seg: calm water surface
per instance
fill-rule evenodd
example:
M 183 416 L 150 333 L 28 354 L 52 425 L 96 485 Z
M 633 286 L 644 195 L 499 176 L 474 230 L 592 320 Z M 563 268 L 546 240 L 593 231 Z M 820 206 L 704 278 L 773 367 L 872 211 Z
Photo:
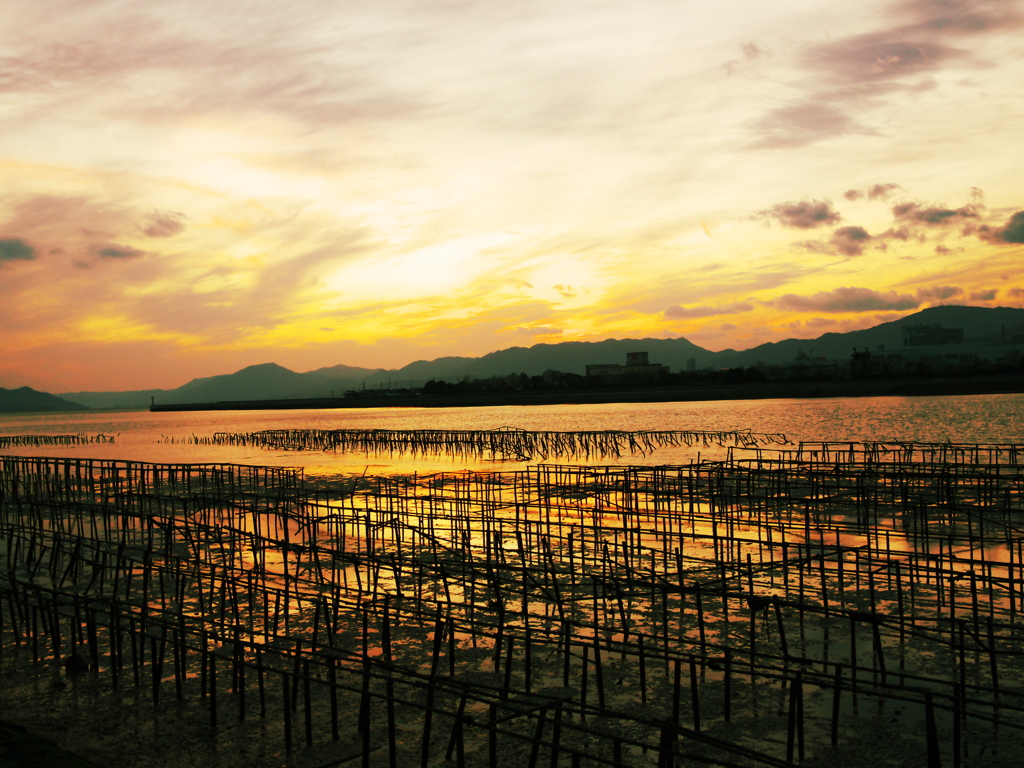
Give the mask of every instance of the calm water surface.
M 0 454 L 121 459 L 157 462 L 220 462 L 303 467 L 312 474 L 366 471 L 371 474 L 472 469 L 510 469 L 523 466 L 522 462 L 478 462 L 442 457 L 407 457 L 311 452 L 283 452 L 241 447 L 193 445 L 187 442 L 192 436 L 206 437 L 218 432 L 246 432 L 267 429 L 449 429 L 483 430 L 503 427 L 559 431 L 630 430 L 751 431 L 757 433 L 783 433 L 792 441 L 898 441 L 975 443 L 1024 443 L 1024 394 L 947 397 L 901 397 L 726 401 L 705 402 L 428 409 L 354 409 L 153 413 L 146 411 L 107 411 L 58 414 L 0 414 L 0 435 L 85 433 L 113 436 L 116 442 L 68 447 L 0 448 Z M 687 462 L 698 454 L 717 458 L 723 452 L 715 447 L 661 449 L 647 456 L 629 455 L 593 462 L 608 464 L 667 464 Z

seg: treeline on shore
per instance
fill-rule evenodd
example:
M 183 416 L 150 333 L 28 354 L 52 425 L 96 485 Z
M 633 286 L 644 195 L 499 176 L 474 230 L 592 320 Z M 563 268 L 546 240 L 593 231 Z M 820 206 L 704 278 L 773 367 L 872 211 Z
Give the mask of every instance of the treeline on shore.
M 444 396 L 487 395 L 656 389 L 697 389 L 775 384 L 842 383 L 925 382 L 937 380 L 1010 379 L 1024 377 L 1024 361 L 1016 365 L 994 364 L 978 361 L 972 366 L 941 367 L 920 365 L 912 368 L 895 369 L 880 363 L 851 366 L 808 361 L 808 363 L 782 366 L 762 365 L 715 370 L 669 372 L 665 368 L 653 374 L 626 374 L 591 376 L 553 370 L 549 370 L 540 375 L 518 373 L 481 378 L 464 377 L 452 382 L 441 379 L 430 379 L 423 387 L 383 390 L 352 390 L 345 393 L 345 398 L 353 398 L 409 395 Z
M 421 388 L 352 389 L 337 397 L 293 399 L 230 400 L 202 403 L 152 405 L 150 410 L 157 411 L 403 407 L 434 407 L 676 401 L 702 401 L 744 399 L 990 394 L 1024 392 L 1024 366 L 978 366 L 936 369 L 920 367 L 909 372 L 851 366 L 831 368 L 810 364 L 806 366 L 757 366 L 671 373 L 665 369 L 651 375 L 588 376 L 551 370 L 540 375 L 512 374 L 481 378 L 463 377 L 453 382 L 433 378 Z

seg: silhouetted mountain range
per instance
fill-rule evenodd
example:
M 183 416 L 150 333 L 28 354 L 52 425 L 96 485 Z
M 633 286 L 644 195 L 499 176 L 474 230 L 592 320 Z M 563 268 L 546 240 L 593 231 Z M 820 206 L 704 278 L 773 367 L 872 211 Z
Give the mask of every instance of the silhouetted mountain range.
M 827 333 L 813 340 L 791 339 L 762 345 L 745 351 L 729 353 L 719 352 L 715 362 L 717 368 L 748 366 L 761 362 L 768 364 L 781 364 L 795 360 L 799 354 L 833 360 L 849 360 L 853 349 L 869 349 L 872 353 L 885 352 L 897 352 L 904 348 L 903 332 L 906 327 L 918 325 L 938 325 L 944 328 L 958 328 L 964 330 L 964 344 L 978 349 L 990 345 L 998 345 L 1024 335 L 1024 308 L 994 308 L 963 306 L 940 306 L 922 310 L 906 317 L 867 329 L 843 333 Z
M 864 330 L 842 333 L 827 333 L 815 339 L 790 339 L 743 350 L 709 351 L 685 339 L 612 339 L 599 342 L 569 342 L 510 348 L 478 357 L 444 357 L 429 361 L 417 361 L 397 370 L 371 369 L 339 365 L 300 374 L 273 363 L 251 366 L 230 374 L 196 379 L 176 389 L 123 392 L 66 392 L 60 397 L 95 408 L 148 407 L 152 400 L 159 404 L 339 397 L 348 390 L 420 387 L 431 379 L 454 382 L 464 377 L 481 378 L 519 373 L 535 376 L 547 370 L 584 374 L 588 364 L 624 364 L 628 352 L 647 352 L 651 363 L 664 365 L 675 371 L 691 368 L 698 370 L 786 364 L 800 357 L 848 361 L 854 349 L 893 353 L 904 348 L 903 329 L 915 325 L 934 325 L 963 329 L 964 343 L 978 349 L 1024 338 L 1024 309 L 957 306 L 943 306 L 926 309 L 901 319 Z
M 343 395 L 346 390 L 358 387 L 378 370 L 339 365 L 303 373 L 297 373 L 274 363 L 267 363 L 247 367 L 231 374 L 195 379 L 176 389 L 170 390 L 161 389 L 119 392 L 75 392 L 64 396 L 94 408 L 125 408 L 148 407 L 151 403 L 170 404 L 248 400 L 317 398 Z
M 87 410 L 86 406 L 73 402 L 51 394 L 37 391 L 28 387 L 22 387 L 14 390 L 0 388 L 0 412 L 4 413 L 23 412 L 48 412 L 82 410 Z

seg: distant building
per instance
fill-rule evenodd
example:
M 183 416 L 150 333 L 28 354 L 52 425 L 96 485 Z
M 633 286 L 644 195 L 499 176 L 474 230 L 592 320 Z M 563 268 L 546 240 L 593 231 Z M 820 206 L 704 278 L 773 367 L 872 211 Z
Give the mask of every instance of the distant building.
M 620 375 L 624 370 L 624 366 L 616 364 L 588 364 L 586 367 L 586 375 L 589 377 L 594 376 L 596 377 L 608 375 Z
M 586 376 L 591 377 L 635 375 L 646 376 L 653 376 L 663 372 L 668 374 L 669 368 L 663 365 L 649 363 L 648 352 L 632 352 L 626 354 L 626 365 L 610 364 L 591 364 L 586 366 Z
M 873 368 L 871 352 L 866 348 L 862 351 L 858 351 L 854 348 L 852 354 L 850 365 L 850 373 L 852 378 L 861 378 L 871 373 Z
M 793 379 L 818 378 L 837 378 L 842 367 L 838 361 L 829 360 L 822 356 L 811 356 L 804 350 L 800 350 L 793 361 L 783 364 L 786 378 Z
M 908 326 L 903 329 L 903 340 L 905 346 L 925 346 L 961 343 L 964 339 L 964 330 L 959 328 L 944 328 L 939 324 L 916 324 Z

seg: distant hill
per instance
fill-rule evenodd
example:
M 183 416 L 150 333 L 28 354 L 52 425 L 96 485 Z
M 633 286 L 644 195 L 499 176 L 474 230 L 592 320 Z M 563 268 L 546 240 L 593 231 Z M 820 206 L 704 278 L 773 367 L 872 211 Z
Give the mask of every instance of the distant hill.
M 195 379 L 176 389 L 167 390 L 161 389 L 118 392 L 75 392 L 62 395 L 94 408 L 148 408 L 152 402 L 160 404 L 174 404 L 262 399 L 291 399 L 341 397 L 345 391 L 363 386 L 364 381 L 379 370 L 341 365 L 319 369 L 305 373 L 297 373 L 274 363 L 265 363 L 244 368 L 234 373 Z
M 791 339 L 762 345 L 743 351 L 727 350 L 712 352 L 684 339 L 629 339 L 594 342 L 568 342 L 511 348 L 475 358 L 447 357 L 432 361 L 418 361 L 396 371 L 387 371 L 367 379 L 367 388 L 374 388 L 382 375 L 399 382 L 414 382 L 418 386 L 431 378 L 454 381 L 461 377 L 485 378 L 513 373 L 540 374 L 549 369 L 584 375 L 587 364 L 624 363 L 628 352 L 648 351 L 650 362 L 665 365 L 674 371 L 686 370 L 692 360 L 695 369 L 745 367 L 757 364 L 778 365 L 793 362 L 799 355 L 845 361 L 849 360 L 853 350 L 897 351 L 903 348 L 903 328 L 914 325 L 936 325 L 964 330 L 965 340 L 981 345 L 1024 335 L 1024 309 L 959 306 L 941 306 L 926 309 L 897 320 L 868 329 L 843 333 L 827 333 L 815 339 Z
M 700 347 L 685 339 L 645 339 L 606 340 L 599 342 L 564 342 L 556 344 L 539 344 L 528 348 L 516 347 L 491 353 L 478 358 L 448 357 L 433 361 L 418 361 L 388 374 L 400 382 L 408 380 L 425 382 L 430 379 L 442 379 L 453 381 L 464 376 L 483 378 L 514 373 L 540 375 L 548 369 L 584 375 L 589 364 L 624 364 L 627 353 L 647 351 L 651 362 L 666 365 L 674 370 L 685 369 L 692 358 L 698 368 L 712 364 L 718 354 Z
M 344 365 L 338 365 L 317 369 L 302 375 L 315 379 L 328 382 L 344 380 L 345 381 L 361 381 L 369 375 L 382 371 L 384 369 L 369 369 Z
M 462 378 L 485 378 L 516 373 L 539 375 L 548 370 L 584 374 L 588 364 L 624 363 L 628 352 L 648 352 L 650 362 L 667 366 L 674 371 L 687 370 L 691 365 L 697 370 L 786 364 L 802 356 L 848 362 L 854 349 L 868 349 L 873 353 L 902 350 L 904 328 L 913 325 L 933 325 L 964 330 L 964 342 L 978 347 L 1024 337 L 1024 309 L 940 305 L 873 328 L 845 333 L 827 333 L 815 339 L 790 339 L 743 350 L 709 351 L 685 339 L 611 339 L 599 342 L 568 342 L 509 348 L 476 358 L 452 356 L 414 362 L 399 369 L 371 369 L 337 365 L 299 374 L 274 363 L 250 366 L 231 374 L 196 379 L 176 389 L 123 392 L 76 392 L 61 395 L 94 408 L 148 408 L 152 399 L 159 404 L 340 397 L 348 390 L 420 387 L 431 379 L 455 382 Z
M 23 412 L 47 412 L 89 410 L 86 406 L 51 394 L 37 391 L 28 387 L 23 387 L 12 390 L 0 388 L 0 412 L 6 413 Z
M 79 402 L 92 409 L 119 409 L 148 408 L 152 402 L 166 402 L 165 398 L 167 394 L 176 390 L 154 389 L 150 390 L 104 392 L 77 392 L 61 393 L 60 396 Z
M 873 353 L 898 351 L 904 347 L 903 332 L 906 327 L 917 325 L 939 325 L 945 328 L 959 328 L 964 330 L 964 342 L 976 347 L 999 343 L 1024 334 L 1024 308 L 994 308 L 963 306 L 939 306 L 925 309 L 903 318 L 867 329 L 843 333 L 827 333 L 815 339 L 791 339 L 761 345 L 744 351 L 716 354 L 715 367 L 747 367 L 760 363 L 776 365 L 793 361 L 802 353 L 808 356 L 833 360 L 849 360 L 854 349 L 867 349 Z
M 306 398 L 341 397 L 346 390 L 361 386 L 369 375 L 376 373 L 373 369 L 356 368 L 342 365 L 301 373 L 297 373 L 274 363 L 267 363 L 247 367 L 231 374 L 196 380 L 168 393 L 165 397 L 165 402 L 214 402 L 232 400 Z

